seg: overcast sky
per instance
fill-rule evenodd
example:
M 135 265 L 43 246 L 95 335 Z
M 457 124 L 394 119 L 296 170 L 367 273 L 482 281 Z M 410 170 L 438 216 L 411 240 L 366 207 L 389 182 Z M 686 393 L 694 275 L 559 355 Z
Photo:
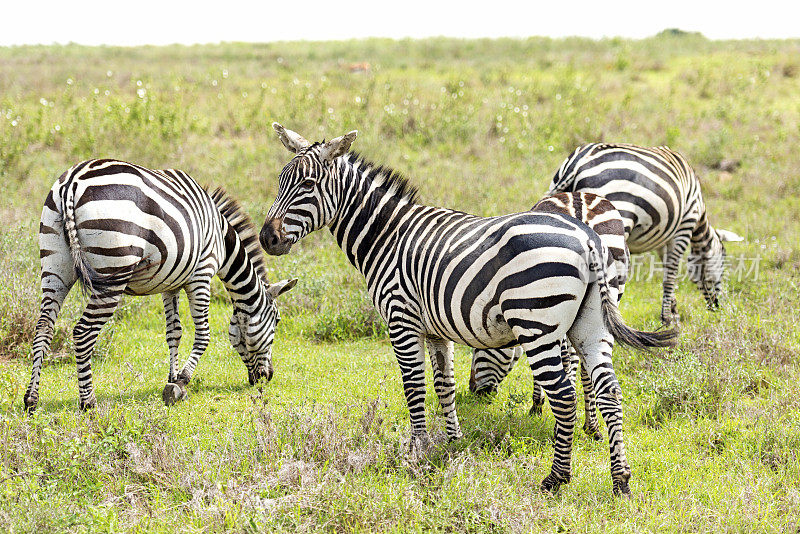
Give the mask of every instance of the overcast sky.
M 597 38 L 616 36 L 641 38 L 653 35 L 666 28 L 698 31 L 711 39 L 784 38 L 800 37 L 800 5 L 794 0 L 725 1 L 683 0 L 651 2 L 646 0 L 617 2 L 576 0 L 568 1 L 527 1 L 489 0 L 485 2 L 420 0 L 378 1 L 293 0 L 249 2 L 239 0 L 209 1 L 130 0 L 123 2 L 111 0 L 65 1 L 7 0 L 0 13 L 0 45 L 68 43 L 121 45 L 217 43 L 223 41 L 265 42 L 289 40 L 335 40 L 376 36 L 393 38 L 438 36 L 469 37 L 583 36 Z

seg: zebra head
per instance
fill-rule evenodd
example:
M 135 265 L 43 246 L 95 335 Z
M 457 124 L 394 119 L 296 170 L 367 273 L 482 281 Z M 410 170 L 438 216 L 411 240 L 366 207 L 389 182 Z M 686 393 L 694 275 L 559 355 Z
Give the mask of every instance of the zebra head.
M 689 254 L 687 268 L 689 277 L 698 287 L 703 294 L 709 309 L 718 309 L 720 299 L 725 291 L 723 286 L 726 258 L 726 250 L 723 242 L 730 241 L 742 241 L 743 237 L 739 236 L 732 231 L 711 229 L 710 238 L 707 242 L 693 243 Z
M 293 244 L 308 234 L 328 224 L 335 214 L 340 186 L 338 182 L 335 162 L 338 157 L 346 153 L 357 135 L 357 131 L 352 131 L 345 135 L 326 142 L 311 144 L 294 131 L 287 130 L 277 123 L 272 124 L 286 148 L 296 156 L 280 172 L 278 194 L 268 213 L 259 235 L 259 239 L 265 251 L 271 255 L 280 255 L 288 253 Z
M 289 280 L 283 280 L 274 284 L 265 283 L 266 287 L 266 297 L 261 305 L 254 312 L 235 307 L 229 327 L 229 335 L 231 343 L 239 354 L 247 369 L 250 384 L 254 385 L 259 379 L 264 378 L 268 381 L 273 377 L 272 353 L 271 351 L 274 338 L 275 328 L 280 319 L 280 315 L 276 303 L 276 298 L 294 287 L 297 282 L 296 278 Z

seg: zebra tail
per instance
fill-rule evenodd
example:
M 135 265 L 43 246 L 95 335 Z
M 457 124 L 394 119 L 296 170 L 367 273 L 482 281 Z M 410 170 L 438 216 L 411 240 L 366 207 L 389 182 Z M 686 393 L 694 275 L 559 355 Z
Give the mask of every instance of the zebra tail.
M 598 286 L 600 291 L 603 319 L 606 327 L 617 342 L 642 350 L 676 346 L 678 339 L 679 331 L 676 326 L 669 329 L 651 332 L 636 330 L 626 325 L 620 313 L 616 301 L 611 298 L 605 266 L 603 259 L 594 242 L 590 240 L 588 244 L 590 251 L 590 269 L 596 273 Z
M 84 292 L 88 295 L 96 294 L 118 284 L 123 280 L 128 279 L 132 276 L 148 269 L 154 265 L 144 262 L 139 266 L 123 267 L 113 272 L 105 274 L 98 273 L 89 263 L 79 240 L 75 218 L 75 205 L 74 196 L 76 185 L 75 183 L 67 191 L 64 201 L 63 211 L 65 231 L 75 270 Z
M 94 270 L 88 262 L 79 241 L 78 236 L 74 210 L 75 206 L 74 197 L 75 191 L 77 184 L 72 183 L 68 186 L 64 201 L 63 208 L 64 226 L 69 248 L 77 276 L 80 281 L 85 293 L 90 294 L 94 292 L 95 281 L 99 278 L 99 274 Z

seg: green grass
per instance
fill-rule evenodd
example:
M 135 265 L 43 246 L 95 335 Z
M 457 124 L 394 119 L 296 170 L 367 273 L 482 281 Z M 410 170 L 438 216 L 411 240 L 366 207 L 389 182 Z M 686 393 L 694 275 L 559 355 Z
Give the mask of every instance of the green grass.
M 665 35 L 640 41 L 583 39 L 364 41 L 124 48 L 65 46 L 0 48 L 0 372 L 0 529 L 8 531 L 354 531 L 565 532 L 709 531 L 784 532 L 800 528 L 800 437 L 798 293 L 800 214 L 800 43 L 796 41 L 708 41 L 697 35 Z M 746 235 L 746 242 L 729 246 L 731 257 L 745 256 L 743 278 L 731 277 L 729 302 L 720 313 L 707 312 L 699 292 L 684 280 L 677 291 L 683 334 L 676 350 L 647 354 L 617 347 L 613 359 L 624 393 L 626 445 L 633 473 L 631 500 L 612 499 L 607 446 L 576 433 L 572 481 L 554 497 L 537 492 L 551 462 L 553 416 L 529 417 L 530 371 L 519 365 L 489 403 L 468 394 L 469 351 L 456 347 L 457 403 L 465 439 L 448 444 L 432 386 L 428 395 L 429 426 L 439 447 L 426 459 L 408 455 L 409 425 L 397 364 L 358 275 L 324 231 L 310 236 L 285 257 L 268 259 L 271 279 L 299 276 L 299 284 L 284 300 L 274 351 L 275 377 L 263 389 L 247 386 L 246 371 L 226 339 L 230 310 L 221 285 L 215 284 L 211 315 L 212 341 L 190 386 L 190 399 L 168 409 L 160 401 L 168 363 L 160 298 L 127 299 L 101 336 L 93 364 L 99 407 L 89 415 L 78 412 L 76 374 L 70 334 L 85 297 L 72 293 L 58 322 L 54 353 L 45 363 L 38 413 L 25 417 L 20 402 L 30 374 L 30 348 L 39 300 L 36 231 L 43 198 L 56 176 L 81 159 L 110 155 L 153 167 L 182 167 L 203 183 L 225 185 L 260 225 L 277 189 L 277 174 L 289 157 L 268 126 L 274 119 L 312 139 L 332 138 L 355 128 L 361 131 L 354 149 L 402 171 L 419 187 L 422 201 L 486 215 L 527 209 L 541 196 L 560 162 L 579 143 L 601 140 L 670 145 L 690 159 L 701 177 L 712 224 Z M 656 328 L 660 306 L 659 273 L 629 282 L 622 308 L 626 322 L 640 328 Z M 182 356 L 188 353 L 193 329 L 184 301 Z M 367 73 L 350 73 L 349 63 L 369 61 Z M 740 163 L 733 172 L 719 169 L 725 159 Z M 745 272 L 760 257 L 758 280 Z

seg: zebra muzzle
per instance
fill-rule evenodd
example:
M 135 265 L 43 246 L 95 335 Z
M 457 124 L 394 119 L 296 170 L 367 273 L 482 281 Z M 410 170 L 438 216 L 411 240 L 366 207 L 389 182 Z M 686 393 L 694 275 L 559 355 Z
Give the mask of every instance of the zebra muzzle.
M 259 234 L 259 240 L 262 247 L 269 255 L 282 255 L 289 252 L 293 243 L 288 239 L 283 230 L 283 220 L 278 218 L 275 218 L 266 220 Z
M 248 376 L 250 385 L 254 385 L 262 379 L 264 379 L 268 382 L 270 381 L 273 375 L 273 369 L 271 365 L 267 367 L 260 365 L 253 370 L 248 372 Z

